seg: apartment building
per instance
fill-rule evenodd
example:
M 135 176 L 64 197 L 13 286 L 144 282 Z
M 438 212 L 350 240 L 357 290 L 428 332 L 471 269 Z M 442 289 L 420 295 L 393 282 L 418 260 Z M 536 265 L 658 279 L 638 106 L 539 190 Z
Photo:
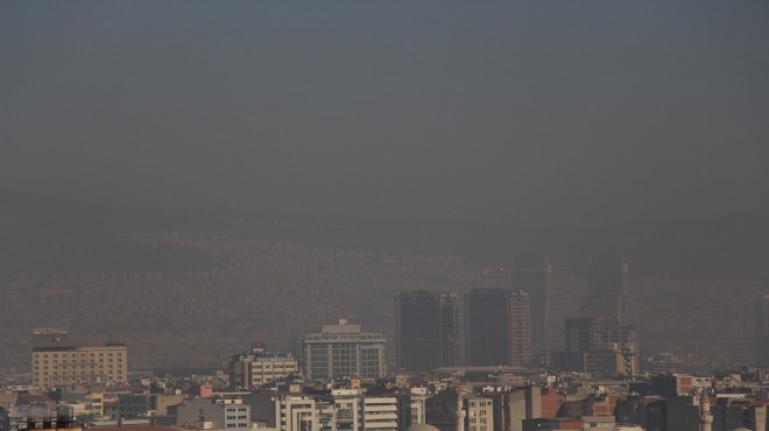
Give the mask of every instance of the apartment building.
M 213 399 L 201 398 L 187 401 L 177 407 L 177 425 L 194 425 L 201 426 L 203 430 L 206 427 L 212 427 L 227 431 L 248 431 L 251 427 L 250 416 L 251 418 L 251 409 L 249 405 L 243 404 L 238 400 L 236 402 Z

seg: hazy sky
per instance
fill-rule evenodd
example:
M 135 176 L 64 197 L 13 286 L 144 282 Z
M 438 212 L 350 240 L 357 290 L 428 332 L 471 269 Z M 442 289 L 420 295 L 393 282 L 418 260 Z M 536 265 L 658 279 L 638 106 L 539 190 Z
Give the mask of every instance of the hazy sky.
M 492 220 L 531 224 L 701 218 L 736 214 L 769 215 L 769 1 L 716 2 L 579 1 L 503 2 L 113 2 L 0 2 L 0 187 L 125 206 L 272 209 L 343 214 L 371 218 Z

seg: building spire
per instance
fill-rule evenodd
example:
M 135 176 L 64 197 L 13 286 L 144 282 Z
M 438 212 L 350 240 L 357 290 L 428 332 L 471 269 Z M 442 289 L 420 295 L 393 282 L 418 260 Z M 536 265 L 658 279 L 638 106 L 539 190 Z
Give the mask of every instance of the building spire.
M 700 410 L 700 431 L 712 431 L 713 416 L 710 407 L 709 398 L 705 389 L 702 389 L 700 396 L 699 404 Z

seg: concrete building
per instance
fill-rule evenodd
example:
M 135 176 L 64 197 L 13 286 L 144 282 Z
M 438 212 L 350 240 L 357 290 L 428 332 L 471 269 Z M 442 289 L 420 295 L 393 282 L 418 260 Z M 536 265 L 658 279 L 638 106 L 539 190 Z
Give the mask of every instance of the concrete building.
M 56 405 L 52 403 L 47 403 L 43 404 L 34 404 L 7 408 L 0 406 L 0 431 L 27 431 L 32 430 L 49 431 L 79 431 L 82 429 L 75 424 L 75 418 L 72 408 L 64 405 Z
M 463 400 L 463 407 L 465 411 L 465 431 L 494 431 L 494 405 L 493 400 L 484 397 L 472 395 L 466 395 Z
M 424 424 L 426 423 L 425 409 L 425 402 L 427 398 L 426 394 L 420 394 L 413 393 L 406 395 L 398 395 L 396 396 L 398 403 L 398 430 L 404 430 L 413 425 Z
M 472 290 L 466 294 L 465 301 L 467 364 L 471 366 L 525 366 L 531 362 L 531 336 L 529 295 L 525 292 L 496 288 L 481 288 Z
M 623 256 L 594 256 L 590 261 L 588 285 L 588 301 L 585 307 L 585 316 L 602 317 L 605 321 L 616 324 L 622 324 L 625 316 L 628 266 Z
M 250 420 L 251 416 L 251 407 L 236 400 L 221 400 L 200 398 L 187 401 L 177 407 L 177 425 L 195 425 L 200 427 L 200 429 L 209 429 L 212 427 L 228 431 L 249 431 L 251 424 Z
M 527 386 L 510 392 L 507 401 L 509 415 L 508 418 L 508 427 L 499 428 L 512 431 L 523 431 L 523 421 L 526 419 L 542 418 L 542 389 L 537 386 Z
M 175 415 L 177 405 L 181 404 L 184 400 L 184 394 L 151 394 L 148 398 L 148 404 L 149 414 L 152 416 L 165 416 Z
M 69 386 L 75 384 L 84 384 L 118 382 L 127 382 L 128 354 L 126 345 L 122 343 L 108 343 L 103 346 L 82 346 L 63 340 L 57 341 L 32 347 L 32 382 L 34 387 L 43 388 L 51 388 Z
M 229 363 L 230 385 L 236 389 L 252 389 L 257 388 L 267 383 L 281 380 L 292 374 L 297 374 L 297 360 L 289 353 L 271 353 L 265 352 L 265 345 L 261 342 L 254 342 L 251 352 L 233 355 Z
M 243 398 L 243 402 L 251 407 L 251 419 L 258 427 L 281 431 L 313 431 L 321 428 L 315 398 L 304 394 L 284 392 L 265 392 L 263 393 L 254 393 Z
M 756 364 L 760 367 L 769 367 L 769 294 L 765 294 L 756 300 Z
M 362 431 L 398 431 L 398 402 L 395 397 L 379 396 L 366 396 L 362 398 L 360 416 L 361 417 Z
M 451 367 L 460 365 L 459 304 L 458 297 L 454 294 L 422 290 L 401 292 L 396 299 L 396 350 L 398 367 L 412 371 L 427 371 L 441 367 Z
M 361 326 L 347 323 L 346 319 L 340 319 L 338 324 L 332 325 L 323 325 L 320 333 L 308 334 L 302 339 L 305 373 L 310 380 L 329 380 L 337 377 L 352 376 L 364 379 L 374 379 L 386 376 L 385 347 L 386 340 L 381 334 L 361 332 Z
M 494 400 L 488 397 L 462 393 L 454 389 L 449 389 L 427 398 L 425 402 L 426 422 L 442 431 L 455 431 L 459 430 L 472 431 L 495 431 Z
M 551 315 L 551 277 L 553 268 L 548 258 L 518 257 L 514 259 L 511 274 L 511 282 L 513 290 L 521 290 L 529 294 L 531 319 L 532 339 L 531 343 L 533 354 L 539 358 L 538 364 L 546 365 L 552 345 Z
M 148 416 L 149 406 L 148 396 L 143 394 L 119 394 L 117 406 L 118 408 L 118 414 L 116 419 L 131 419 Z
M 638 348 L 635 338 L 635 328 L 629 325 L 618 325 L 614 323 L 608 323 L 599 317 L 565 318 L 565 344 L 566 350 L 562 352 L 553 352 L 552 359 L 552 364 L 555 369 L 566 371 L 578 371 L 600 376 L 623 375 L 635 375 L 639 373 L 639 363 Z
M 425 402 L 425 422 L 437 428 L 441 431 L 456 431 L 462 427 L 464 427 L 465 413 L 463 406 L 463 397 L 461 393 L 453 389 L 448 389 L 428 397 Z
M 345 390 L 336 390 L 332 391 L 331 401 L 334 408 L 335 418 L 334 426 L 331 431 L 359 431 L 361 427 L 360 408 L 360 398 L 361 390 L 347 389 Z

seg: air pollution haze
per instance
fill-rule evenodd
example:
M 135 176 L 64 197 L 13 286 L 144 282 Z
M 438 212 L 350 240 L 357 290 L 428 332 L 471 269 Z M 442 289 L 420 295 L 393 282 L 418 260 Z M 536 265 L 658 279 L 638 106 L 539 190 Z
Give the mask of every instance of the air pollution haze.
M 341 313 L 394 341 L 393 301 L 398 291 L 419 289 L 464 292 L 476 287 L 510 286 L 509 266 L 515 256 L 547 256 L 553 264 L 551 327 L 562 328 L 565 317 L 578 316 L 589 289 L 587 271 L 591 255 L 623 256 L 629 267 L 627 309 L 646 354 L 692 352 L 704 364 L 731 364 L 754 359 L 752 300 L 768 291 L 769 225 L 769 2 L 720 2 L 374 2 L 47 2 L 3 1 L 0 8 L 0 301 L 7 312 L 0 313 L 0 373 L 29 373 L 29 333 L 36 326 L 68 326 L 73 334 L 92 341 L 127 340 L 135 368 L 219 366 L 255 338 L 279 349 L 296 349 L 294 340 Z M 708 318 L 717 312 L 736 315 L 720 326 Z M 553 348 L 564 340 L 556 328 Z

